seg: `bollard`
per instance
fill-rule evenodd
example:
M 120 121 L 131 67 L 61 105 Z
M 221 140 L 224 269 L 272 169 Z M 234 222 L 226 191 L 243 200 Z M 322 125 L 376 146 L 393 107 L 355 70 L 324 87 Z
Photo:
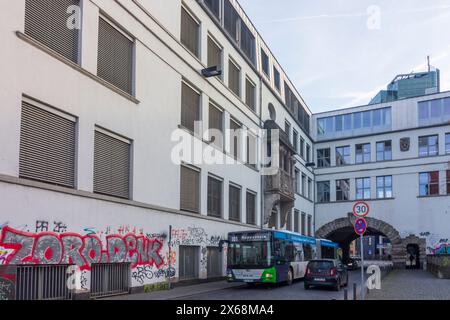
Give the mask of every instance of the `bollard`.
M 348 291 L 346 287 L 344 290 L 344 300 L 348 300 Z
M 357 294 L 357 284 L 355 283 L 353 283 L 353 300 L 357 300 L 356 296 Z

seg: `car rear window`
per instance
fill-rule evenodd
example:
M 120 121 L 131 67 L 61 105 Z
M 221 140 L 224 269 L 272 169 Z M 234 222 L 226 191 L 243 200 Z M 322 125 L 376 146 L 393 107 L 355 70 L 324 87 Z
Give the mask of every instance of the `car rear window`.
M 308 266 L 309 268 L 313 270 L 322 269 L 329 269 L 333 267 L 334 266 L 333 262 L 329 261 L 311 261 Z

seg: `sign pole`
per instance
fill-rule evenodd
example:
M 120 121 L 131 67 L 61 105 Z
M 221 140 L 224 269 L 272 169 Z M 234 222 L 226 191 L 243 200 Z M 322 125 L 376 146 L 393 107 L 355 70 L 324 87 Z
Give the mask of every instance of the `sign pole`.
M 364 286 L 365 288 L 364 279 L 364 249 L 363 238 L 363 234 L 361 234 L 360 237 L 360 245 L 361 263 L 361 300 L 365 300 L 365 293 Z

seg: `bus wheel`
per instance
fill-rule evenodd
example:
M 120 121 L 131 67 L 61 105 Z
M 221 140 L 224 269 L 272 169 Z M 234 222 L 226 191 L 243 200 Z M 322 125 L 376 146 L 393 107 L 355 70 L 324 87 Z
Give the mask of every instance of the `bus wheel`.
M 288 269 L 287 278 L 287 285 L 292 285 L 293 281 L 293 272 L 291 268 Z

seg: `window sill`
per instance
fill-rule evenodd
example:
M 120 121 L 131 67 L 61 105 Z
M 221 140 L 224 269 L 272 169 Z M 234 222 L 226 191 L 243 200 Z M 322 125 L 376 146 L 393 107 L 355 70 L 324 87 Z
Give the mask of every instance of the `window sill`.
M 137 104 L 141 102 L 133 96 L 94 74 L 81 67 L 81 66 L 75 63 L 49 48 L 39 42 L 31 37 L 17 30 L 16 32 L 17 37 L 22 40 L 42 51 L 48 54 L 54 58 L 64 63 L 70 67 L 95 81 L 125 98 L 130 101 Z
M 325 202 L 317 202 L 315 203 L 319 205 L 324 204 L 331 204 L 348 203 L 352 203 L 358 201 L 376 201 L 391 200 L 395 200 L 395 197 L 392 197 L 388 198 L 378 198 L 364 199 L 346 200 L 331 201 Z
M 420 198 L 426 199 L 429 198 L 433 198 L 446 197 L 450 196 L 450 194 L 440 194 L 436 195 L 432 195 L 422 196 L 417 196 L 417 198 L 421 199 Z

